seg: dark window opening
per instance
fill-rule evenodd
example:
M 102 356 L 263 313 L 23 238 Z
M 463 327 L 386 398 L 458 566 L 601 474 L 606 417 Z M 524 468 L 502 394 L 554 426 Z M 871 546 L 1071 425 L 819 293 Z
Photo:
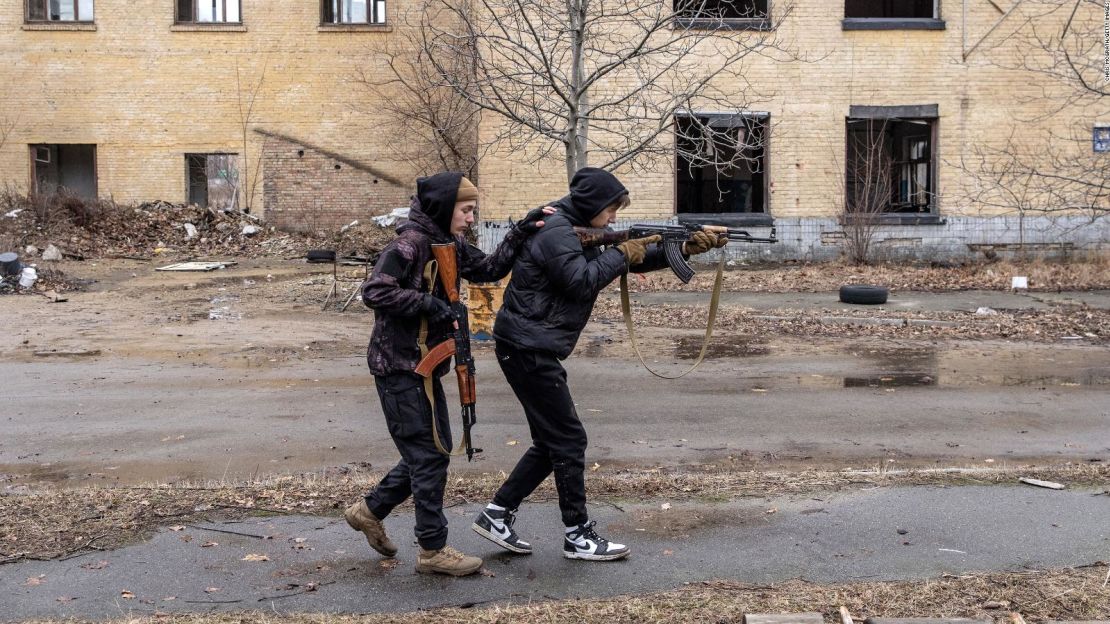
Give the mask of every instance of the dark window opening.
M 847 124 L 846 202 L 850 213 L 877 215 L 891 213 L 930 213 L 935 211 L 935 166 L 933 144 L 935 119 L 849 119 Z
M 767 116 L 737 115 L 710 116 L 681 116 L 676 118 L 676 169 L 677 183 L 676 212 L 698 214 L 745 213 L 767 213 L 767 191 L 766 184 L 768 120 Z
M 202 207 L 208 207 L 219 210 L 237 210 L 239 196 L 237 156 L 233 154 L 186 154 L 187 184 L 187 202 Z
M 386 20 L 386 0 L 322 0 L 322 24 L 384 24 Z
M 240 0 L 176 0 L 176 14 L 175 19 L 177 23 L 241 23 Z
M 26 0 L 26 18 L 28 22 L 49 21 L 74 22 L 92 22 L 94 18 L 93 0 Z
M 845 18 L 909 19 L 924 18 L 936 18 L 936 0 L 845 0 Z
M 768 0 L 674 0 L 674 10 L 681 18 L 692 19 L 727 20 L 746 19 L 766 19 L 768 15 Z
M 47 195 L 66 193 L 88 199 L 97 199 L 96 146 L 89 144 L 41 144 L 29 146 L 32 163 L 32 173 L 35 193 Z

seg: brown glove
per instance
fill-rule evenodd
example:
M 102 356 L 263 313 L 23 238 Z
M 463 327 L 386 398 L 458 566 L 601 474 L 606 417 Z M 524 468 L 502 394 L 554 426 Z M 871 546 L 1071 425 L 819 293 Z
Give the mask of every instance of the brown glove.
M 648 245 L 660 242 L 663 238 L 659 235 L 652 236 L 636 239 L 631 239 L 615 246 L 624 255 L 629 266 L 642 263 L 645 258 Z
M 728 241 L 727 237 L 704 231 L 697 231 L 692 234 L 691 239 L 683 244 L 683 253 L 686 255 L 695 255 L 707 252 L 711 249 L 716 248 L 723 247 Z

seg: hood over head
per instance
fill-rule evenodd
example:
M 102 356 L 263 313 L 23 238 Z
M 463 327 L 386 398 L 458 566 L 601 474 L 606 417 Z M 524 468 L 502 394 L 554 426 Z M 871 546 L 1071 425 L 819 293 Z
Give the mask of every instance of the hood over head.
M 476 189 L 464 176 L 462 172 L 442 172 L 434 175 L 417 179 L 417 191 L 416 196 L 419 210 L 429 217 L 433 223 L 449 236 L 452 217 L 454 213 L 454 208 L 460 193 L 460 186 L 465 181 L 464 199 L 471 199 L 476 198 Z
M 558 207 L 570 217 L 572 221 L 587 224 L 604 209 L 629 193 L 623 184 L 611 173 L 600 168 L 586 167 L 577 171 L 571 181 L 569 195 L 558 201 Z

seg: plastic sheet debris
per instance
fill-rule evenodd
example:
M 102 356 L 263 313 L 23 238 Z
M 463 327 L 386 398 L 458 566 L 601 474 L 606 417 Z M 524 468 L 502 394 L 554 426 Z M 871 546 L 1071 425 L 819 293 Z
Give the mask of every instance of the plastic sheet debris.
M 385 227 L 391 226 L 403 219 L 407 219 L 409 214 L 409 208 L 407 207 L 393 209 L 389 214 L 373 217 L 372 219 L 378 226 Z

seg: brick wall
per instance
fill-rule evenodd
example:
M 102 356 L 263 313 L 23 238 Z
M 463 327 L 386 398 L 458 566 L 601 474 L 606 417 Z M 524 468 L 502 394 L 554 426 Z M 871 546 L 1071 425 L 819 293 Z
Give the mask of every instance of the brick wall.
M 23 25 L 23 0 L 0 0 L 0 116 L 18 123 L 0 152 L 0 183 L 26 190 L 30 176 L 29 143 L 95 143 L 99 194 L 123 202 L 186 199 L 185 153 L 237 153 L 244 168 L 253 168 L 264 150 L 267 161 L 255 188 L 255 213 L 266 203 L 289 227 L 306 228 L 306 221 L 336 225 L 403 203 L 417 172 L 393 152 L 401 140 L 395 124 L 351 78 L 358 68 L 373 70 L 366 48 L 393 37 L 400 17 L 417 6 L 417 0 L 389 0 L 390 27 L 375 30 L 339 31 L 319 27 L 319 3 L 242 0 L 242 27 L 198 30 L 173 26 L 172 0 L 97 0 L 94 30 L 37 30 Z M 986 0 L 968 0 L 968 22 L 963 23 L 961 1 L 942 0 L 945 31 L 844 31 L 841 25 L 843 3 L 795 0 L 791 16 L 779 23 L 775 34 L 807 60 L 783 64 L 756 56 L 742 68 L 744 77 L 758 92 L 739 90 L 739 81 L 722 79 L 710 87 L 743 108 L 769 112 L 772 126 L 768 161 L 771 215 L 778 219 L 830 218 L 839 211 L 845 120 L 851 105 L 938 104 L 939 203 L 941 215 L 974 217 L 990 212 L 961 198 L 960 191 L 973 184 L 957 166 L 974 148 L 1007 137 L 1014 129 L 1034 142 L 1068 134 L 1074 123 L 1108 122 L 1104 112 L 1067 108 L 1055 115 L 1038 117 L 1044 108 L 1024 100 L 1052 86 L 1029 72 L 1007 72 L 985 62 L 990 57 L 1013 61 L 1007 30 L 1025 19 L 1021 8 L 965 61 L 962 56 L 964 37 L 971 43 L 987 32 L 1000 12 Z M 479 172 L 483 219 L 499 221 L 566 193 L 565 169 L 560 158 L 536 158 L 536 149 L 517 147 L 484 155 Z M 667 159 L 618 173 L 633 193 L 628 219 L 666 219 L 674 215 L 674 163 Z M 262 85 L 245 140 L 238 107 L 248 90 Z M 497 120 L 487 113 L 480 132 L 486 139 L 495 133 Z M 254 129 L 294 139 L 292 144 L 271 143 Z M 605 88 L 626 88 L 631 77 L 613 76 Z M 291 160 L 297 141 L 306 145 L 306 156 Z M 386 178 L 399 182 L 381 190 Z
M 292 231 L 313 231 L 334 229 L 357 219 L 365 221 L 373 216 L 384 214 L 395 208 L 408 205 L 412 189 L 368 165 L 286 137 L 267 135 L 265 139 L 263 150 L 265 212 L 267 220 L 282 229 Z
M 319 3 L 307 1 L 276 4 L 262 0 L 242 0 L 243 25 L 222 27 L 174 26 L 174 0 L 96 0 L 94 30 L 35 29 L 23 23 L 23 0 L 0 0 L 0 113 L 0 117 L 17 121 L 17 127 L 0 151 L 0 182 L 25 191 L 30 181 L 29 143 L 95 143 L 99 195 L 125 203 L 159 199 L 183 203 L 187 198 L 185 153 L 237 153 L 244 190 L 256 167 L 266 138 L 255 129 L 291 136 L 354 161 L 373 164 L 375 171 L 410 184 L 417 174 L 390 149 L 401 139 L 391 134 L 392 122 L 353 80 L 356 70 L 367 65 L 368 48 L 391 36 L 393 27 L 345 31 L 320 27 Z M 258 85 L 258 95 L 245 138 L 238 104 Z M 418 0 L 389 0 L 389 18 L 395 21 Z M 264 172 L 255 186 L 253 213 L 262 213 Z M 378 186 L 366 175 L 358 197 L 375 197 Z M 352 203 L 352 218 L 329 216 L 332 221 L 348 221 L 366 212 L 369 203 Z M 344 175 L 340 186 L 350 192 L 354 180 Z

